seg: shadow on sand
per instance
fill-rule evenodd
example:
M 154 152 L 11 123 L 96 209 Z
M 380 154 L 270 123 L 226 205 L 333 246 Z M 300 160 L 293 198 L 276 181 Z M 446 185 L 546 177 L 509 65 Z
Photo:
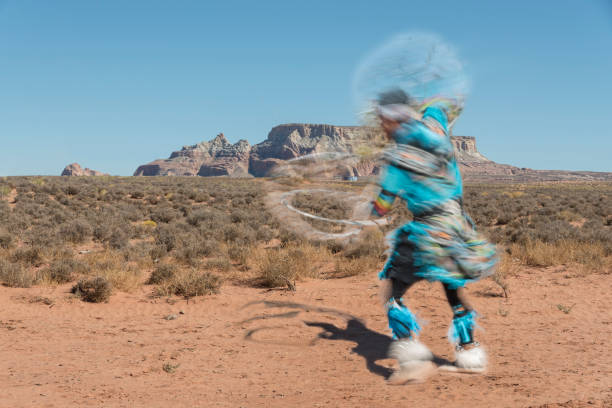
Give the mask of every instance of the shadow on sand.
M 386 359 L 391 342 L 391 338 L 367 328 L 363 322 L 358 319 L 349 319 L 346 329 L 342 329 L 332 324 L 324 322 L 304 322 L 309 326 L 322 328 L 324 331 L 319 334 L 319 339 L 334 340 L 344 340 L 356 342 L 356 346 L 352 350 L 353 353 L 357 354 L 365 359 L 367 368 L 370 372 L 387 378 L 392 372 L 392 370 L 377 363 L 378 360 Z
M 306 305 L 292 302 L 266 301 L 249 302 L 245 307 L 253 306 L 257 304 L 262 304 L 267 308 L 286 308 L 294 310 L 290 312 L 247 319 L 243 323 L 272 318 L 288 318 L 298 317 L 300 311 L 317 312 L 335 315 L 346 320 L 347 324 L 346 328 L 341 328 L 331 323 L 320 321 L 303 321 L 308 327 L 319 327 L 323 330 L 311 344 L 315 344 L 318 340 L 336 340 L 351 341 L 357 344 L 352 348 L 352 352 L 360 356 L 365 360 L 367 369 L 374 374 L 387 378 L 391 375 L 392 369 L 378 364 L 379 360 L 388 359 L 388 351 L 392 341 L 391 337 L 369 329 L 362 320 L 348 313 L 339 310 Z M 247 332 L 244 339 L 251 340 L 254 333 L 271 327 L 260 327 Z M 438 366 L 452 363 L 443 358 L 435 356 L 434 361 Z

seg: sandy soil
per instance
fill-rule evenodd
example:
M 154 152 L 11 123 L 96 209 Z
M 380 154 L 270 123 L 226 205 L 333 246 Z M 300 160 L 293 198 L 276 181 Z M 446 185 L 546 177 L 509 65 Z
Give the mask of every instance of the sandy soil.
M 511 298 L 501 298 L 495 284 L 486 280 L 470 287 L 473 303 L 482 314 L 480 339 L 488 348 L 492 365 L 486 375 L 437 374 L 424 384 L 396 387 L 384 384 L 394 363 L 384 357 L 391 338 L 378 300 L 378 284 L 374 276 L 298 283 L 297 293 L 225 285 L 220 294 L 203 299 L 172 302 L 148 299 L 146 286 L 141 293 L 114 295 L 109 304 L 87 304 L 70 297 L 67 286 L 25 289 L 0 288 L 0 407 L 68 407 L 72 406 L 139 407 L 382 407 L 407 406 L 432 407 L 594 407 L 612 406 L 612 359 L 609 339 L 612 332 L 612 306 L 609 293 L 612 275 L 573 276 L 566 270 L 522 270 L 520 276 L 510 280 Z M 440 286 L 423 283 L 410 290 L 410 305 L 427 323 L 422 338 L 438 356 L 452 360 L 452 350 L 445 337 L 451 315 Z M 166 320 L 167 315 L 176 315 L 176 320 Z

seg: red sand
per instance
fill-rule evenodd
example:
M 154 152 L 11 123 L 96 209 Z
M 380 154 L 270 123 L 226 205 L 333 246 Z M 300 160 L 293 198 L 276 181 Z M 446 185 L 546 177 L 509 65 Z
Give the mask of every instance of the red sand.
M 226 285 L 219 295 L 171 304 L 164 299 L 152 300 L 147 297 L 148 286 L 140 293 L 114 295 L 108 304 L 88 304 L 69 297 L 68 287 L 20 289 L 0 288 L 0 407 L 66 407 L 73 406 L 138 407 L 389 407 L 408 406 L 431 407 L 594 407 L 612 406 L 612 362 L 610 342 L 612 331 L 611 275 L 569 276 L 569 272 L 531 269 L 510 280 L 511 298 L 498 298 L 500 291 L 490 280 L 473 285 L 469 290 L 473 304 L 483 316 L 481 323 L 485 330 L 479 337 L 490 353 L 491 367 L 486 375 L 462 375 L 438 374 L 423 384 L 394 387 L 384 384 L 394 362 L 384 357 L 390 338 L 378 298 L 378 283 L 373 276 L 336 280 L 301 282 L 296 293 Z M 411 289 L 409 304 L 427 323 L 422 338 L 440 358 L 452 358 L 452 350 L 445 337 L 451 316 L 440 286 L 423 283 Z M 54 306 L 30 302 L 37 295 L 55 300 Z M 172 374 L 161 369 L 166 362 L 176 369 Z M 174 320 L 163 319 L 170 313 L 179 316 Z M 573 307 L 565 314 L 558 305 Z

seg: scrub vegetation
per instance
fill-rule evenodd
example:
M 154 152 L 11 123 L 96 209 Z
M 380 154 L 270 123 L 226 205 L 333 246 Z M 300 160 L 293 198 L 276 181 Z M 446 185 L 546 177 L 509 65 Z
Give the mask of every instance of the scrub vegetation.
M 0 179 L 0 283 L 13 287 L 29 287 L 35 285 L 70 285 L 77 296 L 92 302 L 107 301 L 114 291 L 130 292 L 140 288 L 150 288 L 151 296 L 200 296 L 216 293 L 224 280 L 271 287 L 296 287 L 296 281 L 308 278 L 335 278 L 375 272 L 384 262 L 384 234 L 389 230 L 370 229 L 364 233 L 366 238 L 341 245 L 336 242 L 309 242 L 287 229 L 264 206 L 267 180 L 185 177 L 10 177 Z M 612 262 L 612 184 L 474 185 L 466 187 L 465 201 L 466 209 L 478 225 L 499 247 L 503 260 L 494 278 L 503 288 L 504 276 L 523 265 L 541 267 L 570 264 L 583 273 L 610 273 Z M 292 204 L 306 211 L 331 218 L 346 218 L 349 210 L 339 202 L 299 194 Z M 399 201 L 393 211 L 396 222 L 410 217 Z M 343 189 L 361 189 L 361 183 L 341 183 Z M 283 188 L 292 189 L 294 183 L 285 183 Z

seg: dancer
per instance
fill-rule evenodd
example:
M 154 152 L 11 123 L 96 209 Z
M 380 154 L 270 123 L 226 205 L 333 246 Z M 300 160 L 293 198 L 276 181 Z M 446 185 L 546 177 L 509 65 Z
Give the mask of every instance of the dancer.
M 410 286 L 421 279 L 441 282 L 453 313 L 448 339 L 455 345 L 456 363 L 449 369 L 466 372 L 483 372 L 486 367 L 486 352 L 474 338 L 476 313 L 466 300 L 462 289 L 466 284 L 490 275 L 496 262 L 495 247 L 476 232 L 472 221 L 464 212 L 462 202 L 462 182 L 448 130 L 449 116 L 457 115 L 448 101 L 441 98 L 433 99 L 418 107 L 409 95 L 397 88 L 379 95 L 377 110 L 383 130 L 394 144 L 384 155 L 386 163 L 380 179 L 381 192 L 373 204 L 373 214 L 382 217 L 389 211 L 396 196 L 403 199 L 413 215 L 413 221 L 407 223 L 391 233 L 392 250 L 379 278 L 386 280 L 385 305 L 394 340 L 389 355 L 398 361 L 399 367 L 388 380 L 391 385 L 422 381 L 435 371 L 432 352 L 416 338 L 421 329 L 414 314 L 408 308 L 403 297 Z

